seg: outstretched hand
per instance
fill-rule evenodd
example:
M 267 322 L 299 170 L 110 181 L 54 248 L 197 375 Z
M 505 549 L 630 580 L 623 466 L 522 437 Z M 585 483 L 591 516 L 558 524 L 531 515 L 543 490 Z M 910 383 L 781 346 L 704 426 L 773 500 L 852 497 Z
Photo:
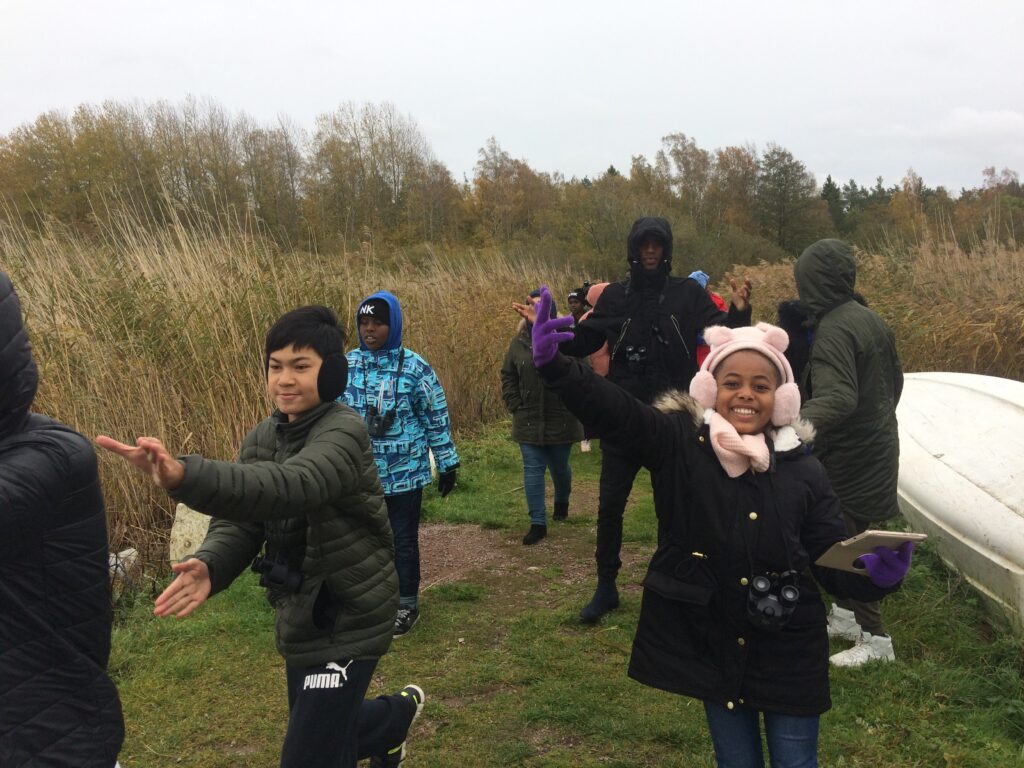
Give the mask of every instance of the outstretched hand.
M 895 586 L 903 579 L 910 567 L 915 541 L 904 541 L 897 550 L 892 550 L 887 547 L 881 546 L 875 548 L 873 553 L 864 554 L 859 559 L 866 571 L 868 576 L 875 585 L 884 588 Z
M 103 434 L 96 438 L 97 445 L 126 459 L 141 472 L 148 475 L 156 485 L 167 490 L 173 490 L 184 480 L 184 464 L 170 455 L 160 440 L 150 437 L 141 437 L 136 439 L 136 446 L 127 445 Z
M 185 617 L 202 604 L 209 596 L 212 590 L 212 584 L 208 567 L 204 562 L 196 558 L 190 558 L 180 563 L 172 564 L 172 570 L 177 576 L 166 589 L 156 598 L 154 606 L 154 615 L 161 617 L 173 615 L 179 618 Z
M 546 285 L 545 285 L 540 287 L 540 300 L 535 306 L 535 319 L 532 330 L 532 354 L 535 367 L 541 367 L 551 362 L 558 353 L 558 345 L 563 342 L 572 340 L 575 335 L 571 332 L 563 330 L 573 325 L 574 321 L 571 315 L 560 317 L 551 318 L 552 297 Z
M 536 314 L 534 305 L 531 303 L 524 304 L 516 302 L 512 302 L 511 306 L 513 310 L 523 318 L 530 324 L 534 323 Z
M 752 285 L 749 278 L 744 278 L 743 282 L 738 288 L 736 278 L 730 278 L 729 282 L 732 291 L 731 302 L 737 310 L 742 311 L 746 310 L 750 305 L 750 298 L 752 290 Z

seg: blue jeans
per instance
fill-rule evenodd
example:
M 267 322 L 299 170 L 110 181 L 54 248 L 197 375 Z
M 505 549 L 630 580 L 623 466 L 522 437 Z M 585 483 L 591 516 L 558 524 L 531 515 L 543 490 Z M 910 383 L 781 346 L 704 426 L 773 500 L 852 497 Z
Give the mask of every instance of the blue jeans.
M 417 490 L 395 495 L 385 496 L 389 519 L 394 539 L 395 557 L 395 566 L 399 582 L 399 593 L 403 607 L 416 607 L 420 583 L 420 558 L 418 532 L 421 512 L 422 488 Z
M 554 490 L 554 502 L 567 503 L 570 497 L 572 476 L 569 459 L 572 444 L 539 445 L 524 443 L 519 443 L 523 460 L 524 488 L 531 524 L 546 525 L 545 484 L 545 470 L 550 469 Z
M 731 711 L 722 705 L 705 701 L 704 707 L 717 761 L 718 768 L 765 768 L 759 721 L 760 711 L 749 707 L 738 706 Z M 764 712 L 764 729 L 772 768 L 818 768 L 817 747 L 819 728 L 819 716 L 798 716 Z

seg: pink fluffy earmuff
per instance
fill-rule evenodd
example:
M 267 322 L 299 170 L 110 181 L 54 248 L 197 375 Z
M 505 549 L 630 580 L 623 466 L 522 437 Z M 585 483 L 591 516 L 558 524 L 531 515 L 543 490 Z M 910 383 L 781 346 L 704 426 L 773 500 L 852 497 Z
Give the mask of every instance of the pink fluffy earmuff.
M 714 408 L 717 398 L 718 386 L 713 373 L 718 364 L 735 351 L 749 349 L 759 352 L 772 361 L 779 371 L 783 381 L 775 393 L 775 401 L 771 421 L 774 426 L 785 426 L 799 416 L 801 402 L 799 393 L 790 364 L 783 354 L 789 343 L 788 335 L 782 328 L 762 322 L 755 326 L 732 329 L 722 326 L 711 326 L 704 331 L 704 338 L 710 350 L 701 367 L 690 383 L 689 393 L 698 403 L 706 408 Z

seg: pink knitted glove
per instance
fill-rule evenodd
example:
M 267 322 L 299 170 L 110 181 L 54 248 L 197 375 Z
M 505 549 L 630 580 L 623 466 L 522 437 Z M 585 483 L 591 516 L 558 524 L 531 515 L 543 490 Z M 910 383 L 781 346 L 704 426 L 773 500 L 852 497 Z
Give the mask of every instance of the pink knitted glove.
M 910 567 L 915 541 L 906 541 L 895 551 L 883 546 L 876 547 L 873 554 L 862 555 L 859 559 L 867 572 L 868 576 L 875 585 L 884 588 L 892 587 L 903 579 Z
M 554 318 L 550 318 L 552 301 L 547 285 L 543 285 L 540 289 L 540 300 L 535 307 L 535 320 L 532 330 L 532 354 L 535 367 L 539 368 L 551 362 L 556 356 L 558 352 L 558 345 L 562 342 L 572 340 L 575 336 L 571 332 L 560 330 L 573 325 L 574 321 L 571 315 Z

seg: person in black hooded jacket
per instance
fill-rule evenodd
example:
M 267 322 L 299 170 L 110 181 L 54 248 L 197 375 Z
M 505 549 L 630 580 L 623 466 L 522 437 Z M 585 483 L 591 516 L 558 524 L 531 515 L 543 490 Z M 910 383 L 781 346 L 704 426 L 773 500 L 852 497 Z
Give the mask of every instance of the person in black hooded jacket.
M 38 373 L 22 321 L 19 301 L 8 276 L 0 271 L 0 526 L 4 532 L 0 539 L 0 766 L 11 768 L 38 766 L 89 768 L 113 768 L 125 735 L 118 693 L 106 670 L 110 648 L 112 619 L 105 509 L 100 487 L 95 452 L 86 438 L 60 423 L 30 410 L 38 386 Z
M 610 358 L 609 379 L 643 402 L 650 403 L 661 393 L 672 388 L 685 390 L 697 370 L 697 338 L 707 326 L 724 325 L 731 327 L 750 325 L 749 280 L 737 289 L 736 284 L 728 314 L 718 309 L 696 279 L 671 277 L 673 238 L 669 221 L 656 217 L 637 218 L 627 238 L 628 279 L 607 286 L 588 318 L 576 326 L 574 340 L 560 344 L 560 352 L 577 358 L 592 354 L 607 342 Z M 641 463 L 613 439 L 602 439 L 596 553 L 598 584 L 594 596 L 581 612 L 583 622 L 595 623 L 608 611 L 618 606 L 616 579 L 619 571 L 624 509 Z

